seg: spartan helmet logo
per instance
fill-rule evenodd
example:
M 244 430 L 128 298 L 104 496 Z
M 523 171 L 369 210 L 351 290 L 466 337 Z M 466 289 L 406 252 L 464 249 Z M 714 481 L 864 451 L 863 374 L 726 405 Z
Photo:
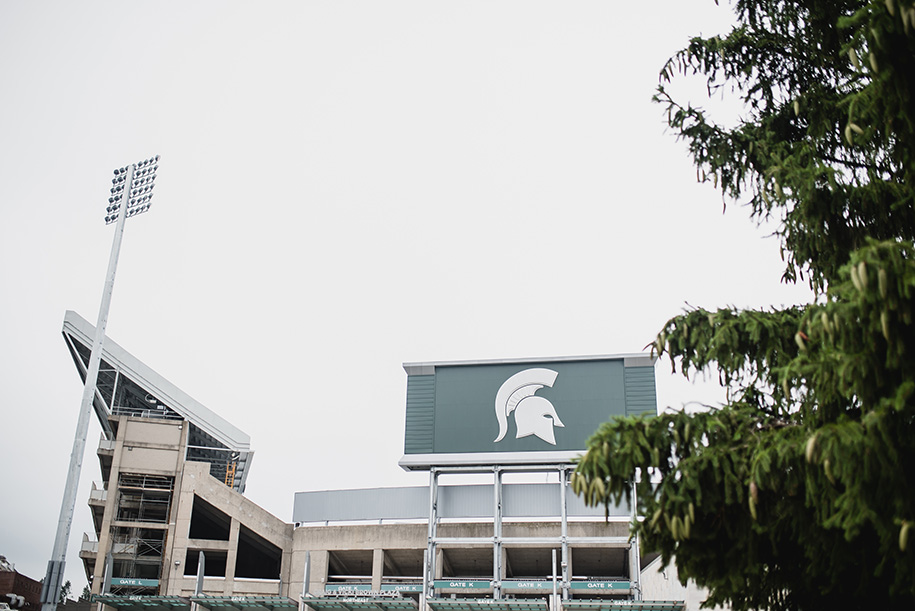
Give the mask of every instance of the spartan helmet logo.
M 535 396 L 536 391 L 545 386 L 552 387 L 558 373 L 545 368 L 532 368 L 520 372 L 512 376 L 503 383 L 496 395 L 495 404 L 496 417 L 499 425 L 499 433 L 494 442 L 502 441 L 508 430 L 508 418 L 514 410 L 517 433 L 516 438 L 534 435 L 555 446 L 554 426 L 564 427 L 558 416 L 552 403 L 543 397 Z

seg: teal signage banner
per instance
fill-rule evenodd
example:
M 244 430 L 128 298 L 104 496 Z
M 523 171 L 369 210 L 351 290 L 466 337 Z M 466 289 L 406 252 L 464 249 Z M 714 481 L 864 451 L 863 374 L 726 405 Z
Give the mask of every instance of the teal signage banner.
M 500 583 L 503 589 L 534 590 L 552 590 L 553 586 L 553 582 L 550 580 L 504 580 Z M 557 583 L 557 587 L 561 587 L 561 584 Z
M 159 580 L 155 579 L 124 578 L 121 577 L 111 577 L 111 586 L 125 586 L 148 587 L 157 587 L 159 584 Z
M 585 581 L 581 582 L 571 582 L 569 587 L 573 590 L 587 590 L 591 591 L 602 590 L 628 590 L 630 586 L 629 581 Z M 550 580 L 502 580 L 502 588 L 508 590 L 537 590 L 539 591 L 552 590 L 554 583 Z
M 324 591 L 328 593 L 333 592 L 373 592 L 371 584 L 325 584 Z M 380 592 L 422 592 L 422 583 L 382 583 Z
M 569 583 L 572 590 L 628 590 L 630 587 L 630 581 L 592 581 L 574 582 Z
M 446 456 L 458 462 L 458 456 L 477 454 L 481 462 L 499 463 L 495 455 L 514 455 L 538 452 L 572 456 L 584 450 L 586 441 L 604 421 L 620 416 L 656 412 L 657 408 L 653 359 L 646 355 L 628 355 L 616 357 L 590 357 L 537 361 L 404 364 L 408 375 L 404 458 L 400 463 L 407 468 L 419 467 L 427 456 L 429 466 L 449 463 L 436 461 L 435 456 Z
M 401 592 L 422 592 L 423 588 L 422 583 L 408 584 L 399 583 L 395 584 L 381 584 L 381 590 L 386 592 L 390 591 Z
M 492 586 L 490 581 L 470 580 L 435 580 L 432 586 L 436 589 L 490 589 Z
M 570 583 L 571 590 L 586 590 L 590 591 L 609 590 L 628 590 L 630 586 L 630 581 L 574 581 Z M 553 587 L 553 580 L 547 579 L 543 580 L 505 580 L 501 581 L 501 587 L 506 590 L 551 591 Z M 491 582 L 487 581 L 459 580 L 436 580 L 433 585 L 437 589 L 491 589 Z
M 343 592 L 356 591 L 363 592 L 372 590 L 371 584 L 325 584 L 324 588 L 325 592 Z

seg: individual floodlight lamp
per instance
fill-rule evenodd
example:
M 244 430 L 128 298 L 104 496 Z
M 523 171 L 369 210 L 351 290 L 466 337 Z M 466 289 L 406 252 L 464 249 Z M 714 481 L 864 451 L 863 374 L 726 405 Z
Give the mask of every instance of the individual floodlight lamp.
M 42 587 L 41 597 L 42 611 L 56 611 L 60 590 L 64 580 L 64 570 L 69 536 L 72 522 L 79 479 L 99 370 L 103 343 L 122 237 L 126 218 L 145 212 L 149 209 L 159 159 L 157 155 L 141 162 L 115 169 L 105 217 L 106 224 L 116 223 L 116 227 L 109 262 L 86 378 L 60 514 L 52 555 Z

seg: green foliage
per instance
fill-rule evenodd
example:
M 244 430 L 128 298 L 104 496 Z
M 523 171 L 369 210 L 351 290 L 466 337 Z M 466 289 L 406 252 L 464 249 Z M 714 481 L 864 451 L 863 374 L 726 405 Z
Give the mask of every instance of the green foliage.
M 58 602 L 61 604 L 65 604 L 70 596 L 72 587 L 71 583 L 68 579 L 60 588 L 59 598 Z
M 634 491 L 644 520 L 633 525 L 645 547 L 675 561 L 682 579 L 691 578 L 710 589 L 709 604 L 730 604 L 734 609 L 915 608 L 915 542 L 909 534 L 915 519 L 915 211 L 915 8 L 912 0 L 880 0 L 876 2 L 768 1 L 736 1 L 737 23 L 727 37 L 695 38 L 663 68 L 656 101 L 665 106 L 670 127 L 686 142 L 701 180 L 712 180 L 727 199 L 746 202 L 752 219 L 774 219 L 785 257 L 787 282 L 804 277 L 820 295 L 806 306 L 758 311 L 692 309 L 667 322 L 653 346 L 686 376 L 713 369 L 728 389 L 728 402 L 719 409 L 692 415 L 681 412 L 607 422 L 594 434 L 572 480 L 573 489 L 591 504 L 617 502 L 633 493 L 631 482 L 642 473 Z M 664 87 L 676 75 L 701 74 L 707 79 L 709 94 L 735 95 L 743 102 L 744 116 L 732 126 L 715 124 L 703 109 L 675 102 Z
M 776 218 L 787 258 L 786 278 L 792 280 L 805 270 L 813 287 L 822 289 L 854 250 L 864 245 L 866 238 L 890 239 L 915 237 L 912 182 L 915 177 L 915 93 L 913 89 L 915 69 L 915 16 L 911 0 L 891 0 L 870 3 L 846 1 L 737 1 L 738 24 L 727 37 L 695 38 L 662 69 L 657 101 L 665 105 L 670 126 L 687 142 L 701 181 L 711 181 L 735 201 L 748 196 L 747 204 L 755 218 Z M 671 98 L 664 86 L 676 72 L 706 75 L 710 94 L 732 92 L 743 101 L 746 115 L 733 128 L 715 124 L 701 108 L 679 104 Z

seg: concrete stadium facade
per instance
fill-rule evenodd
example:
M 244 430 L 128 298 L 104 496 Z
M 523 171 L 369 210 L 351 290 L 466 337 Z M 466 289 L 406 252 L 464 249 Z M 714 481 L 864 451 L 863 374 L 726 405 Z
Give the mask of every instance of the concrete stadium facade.
M 572 464 L 559 427 L 573 428 L 571 416 L 546 403 L 562 404 L 562 387 L 539 383 L 544 368 L 528 361 L 405 365 L 408 374 L 407 445 L 402 467 L 429 471 L 429 486 L 304 492 L 296 493 L 291 523 L 276 517 L 243 496 L 252 456 L 248 436 L 180 391 L 110 340 L 106 340 L 95 408 L 104 431 L 97 450 L 103 483 L 92 490 L 89 501 L 96 536 L 84 536 L 80 552 L 95 601 L 111 608 L 184 611 L 192 607 L 273 610 L 309 607 L 313 611 L 482 611 L 590 611 L 697 608 L 702 593 L 694 587 L 680 590 L 672 570 L 658 571 L 655 557 L 641 557 L 627 529 L 634 513 L 627 507 L 588 508 L 567 490 Z M 496 415 L 501 401 L 509 406 L 498 420 L 499 441 L 518 428 L 508 452 L 490 452 L 483 445 L 461 458 L 446 435 L 452 425 L 434 431 L 435 401 L 452 401 L 448 375 L 458 379 L 473 368 L 489 376 L 494 366 L 516 384 L 496 394 Z M 641 354 L 598 358 L 600 366 L 636 389 L 619 393 L 623 404 L 630 395 L 639 410 L 647 405 L 641 393 L 651 364 Z M 73 312 L 66 313 L 63 334 L 80 375 L 84 377 L 93 326 Z M 525 452 L 526 445 L 553 440 L 558 450 Z M 562 363 L 553 361 L 559 376 L 574 377 Z M 446 390 L 429 398 L 430 383 Z M 557 390 L 552 396 L 540 394 L 543 388 Z M 593 367 L 595 359 L 574 359 Z M 462 483 L 472 473 L 478 483 Z

